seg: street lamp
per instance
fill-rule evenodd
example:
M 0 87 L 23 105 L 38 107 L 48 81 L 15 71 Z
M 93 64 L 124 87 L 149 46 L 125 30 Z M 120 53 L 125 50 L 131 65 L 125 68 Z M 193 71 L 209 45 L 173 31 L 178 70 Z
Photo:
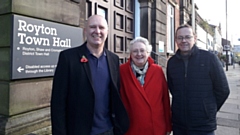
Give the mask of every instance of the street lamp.
M 228 34 L 227 29 L 228 31 L 227 24 L 227 0 L 226 1 L 226 43 L 228 46 Z M 229 60 L 228 53 L 228 47 L 226 50 L 226 71 L 228 71 L 228 60 L 229 62 L 228 58 Z

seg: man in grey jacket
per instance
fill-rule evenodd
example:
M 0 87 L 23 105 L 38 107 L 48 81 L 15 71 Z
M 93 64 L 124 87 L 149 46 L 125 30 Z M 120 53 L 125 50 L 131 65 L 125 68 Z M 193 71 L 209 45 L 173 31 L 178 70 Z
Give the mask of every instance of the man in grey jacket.
M 219 60 L 216 55 L 207 51 L 201 50 L 195 45 L 196 37 L 191 26 L 187 25 L 181 25 L 176 31 L 175 39 L 178 47 L 176 54 L 169 59 L 167 66 L 167 76 L 169 89 L 172 95 L 172 115 L 173 131 L 173 135 L 214 135 L 214 130 L 216 130 L 216 115 L 227 98 L 230 92 L 226 76 Z

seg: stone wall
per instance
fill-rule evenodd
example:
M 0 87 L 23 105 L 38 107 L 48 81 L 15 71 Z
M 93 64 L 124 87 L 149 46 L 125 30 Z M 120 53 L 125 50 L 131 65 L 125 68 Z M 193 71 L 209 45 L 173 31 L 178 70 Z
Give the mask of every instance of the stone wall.
M 79 27 L 83 28 L 85 20 L 85 1 L 75 2 L 67 0 L 7 0 L 0 0 L 0 70 L 0 135 L 21 135 L 33 133 L 38 134 L 51 134 L 50 128 L 51 124 L 50 117 L 50 102 L 52 81 L 52 77 L 11 80 L 11 65 L 12 57 L 11 59 L 12 47 L 12 28 L 13 22 L 12 15 L 16 14 L 29 17 L 47 21 Z

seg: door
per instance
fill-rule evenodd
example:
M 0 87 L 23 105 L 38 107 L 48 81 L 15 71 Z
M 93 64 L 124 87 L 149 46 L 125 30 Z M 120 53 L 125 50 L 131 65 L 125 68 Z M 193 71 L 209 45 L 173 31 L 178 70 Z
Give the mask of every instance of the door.
M 129 57 L 129 51 L 128 49 L 130 41 L 133 39 L 134 26 L 134 19 L 133 15 L 134 7 L 134 2 L 131 0 L 87 0 L 86 3 L 86 18 L 87 18 L 92 15 L 97 14 L 103 15 L 106 19 L 108 23 L 109 27 L 109 32 L 106 44 L 105 45 L 106 48 L 111 51 L 118 55 L 120 58 L 120 63 L 125 63 L 126 61 Z

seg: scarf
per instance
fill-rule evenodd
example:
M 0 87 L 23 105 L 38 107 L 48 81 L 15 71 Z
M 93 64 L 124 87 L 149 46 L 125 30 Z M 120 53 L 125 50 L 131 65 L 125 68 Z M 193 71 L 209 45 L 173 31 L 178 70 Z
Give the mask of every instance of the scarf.
M 147 60 L 146 64 L 145 64 L 143 69 L 142 70 L 135 65 L 133 64 L 135 63 L 131 62 L 131 66 L 134 74 L 137 78 L 137 79 L 140 83 L 142 86 L 143 86 L 145 82 L 144 82 L 146 71 L 147 73 L 148 65 L 149 65 Z M 138 78 L 136 74 L 137 73 L 139 74 Z

